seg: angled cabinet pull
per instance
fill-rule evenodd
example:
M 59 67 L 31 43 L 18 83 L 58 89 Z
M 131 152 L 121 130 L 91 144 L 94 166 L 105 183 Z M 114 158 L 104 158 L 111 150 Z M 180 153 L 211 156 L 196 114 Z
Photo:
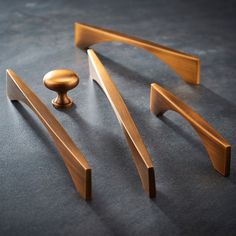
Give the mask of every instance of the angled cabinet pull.
M 77 190 L 81 195 L 84 199 L 89 200 L 91 197 L 91 169 L 88 163 L 79 149 L 75 145 L 72 140 L 64 129 L 53 115 L 41 101 L 30 89 L 20 78 L 20 77 L 10 69 L 6 71 L 7 93 L 8 96 L 11 101 L 19 101 L 23 102 L 30 107 L 32 111 L 36 114 L 48 131 L 56 145 L 69 171 L 74 183 Z
M 172 110 L 178 113 L 186 119 L 193 127 L 200 137 L 208 153 L 213 166 L 218 172 L 224 176 L 228 176 L 230 171 L 230 163 L 231 147 L 229 143 L 207 122 L 199 115 L 195 112 L 188 106 L 185 104 L 178 98 L 157 84 L 153 83 L 151 86 L 150 101 L 150 108 L 153 113 L 159 116 L 168 110 Z
M 200 59 L 196 57 L 168 48 L 155 43 L 144 40 L 134 37 L 129 36 L 122 33 L 117 32 L 97 27 L 85 24 L 79 23 L 75 23 L 75 45 L 82 49 L 86 49 L 90 46 L 94 44 L 105 42 L 115 41 L 131 45 L 136 47 L 141 48 L 154 55 L 171 67 L 182 79 L 191 84 L 200 84 Z
M 141 180 L 144 190 L 148 193 L 150 197 L 155 197 L 156 192 L 155 183 L 155 177 L 153 164 L 149 154 L 145 146 L 134 122 L 118 90 L 108 74 L 106 70 L 92 49 L 89 49 L 88 52 L 89 63 L 90 77 L 98 83 L 104 92 L 108 99 L 113 109 L 124 132 L 129 146 L 132 152 L 134 161 L 137 169 L 140 176 Z

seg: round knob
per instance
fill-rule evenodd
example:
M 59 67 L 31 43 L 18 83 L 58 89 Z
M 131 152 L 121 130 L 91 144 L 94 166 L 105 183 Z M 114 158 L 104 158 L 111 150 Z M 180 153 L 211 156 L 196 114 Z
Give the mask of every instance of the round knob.
M 56 70 L 54 70 L 49 72 L 44 76 L 43 81 L 45 86 L 49 89 L 54 91 L 58 93 L 57 97 L 52 100 L 52 103 L 55 108 L 67 108 L 72 106 L 73 104 L 72 99 L 67 95 L 67 91 L 68 91 L 76 87 L 79 83 L 79 79 L 78 75 L 74 72 L 70 70 L 60 69 Z

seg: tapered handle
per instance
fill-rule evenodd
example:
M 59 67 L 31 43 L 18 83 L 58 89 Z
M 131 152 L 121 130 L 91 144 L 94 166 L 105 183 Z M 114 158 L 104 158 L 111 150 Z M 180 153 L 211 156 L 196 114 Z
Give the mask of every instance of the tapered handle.
M 195 84 L 195 85 L 200 83 L 200 59 L 191 55 L 186 54 L 176 50 L 145 40 L 130 36 L 125 34 L 102 28 L 90 25 L 77 22 L 75 25 L 75 45 L 81 49 L 85 49 L 94 44 L 105 42 L 115 41 L 134 46 L 145 50 L 150 53 L 154 55 L 164 62 L 178 74 L 182 79 L 191 84 Z
M 123 130 L 129 146 L 132 152 L 134 161 L 140 177 L 144 190 L 148 193 L 151 198 L 155 197 L 156 193 L 155 181 L 155 177 L 153 164 L 150 156 L 145 146 L 137 128 L 119 92 L 106 70 L 93 50 L 89 48 L 88 52 L 90 73 L 90 77 L 98 83 L 104 92 L 108 99 L 114 111 Z
M 195 112 L 178 98 L 171 93 L 155 83 L 151 85 L 150 102 L 150 108 L 153 113 L 159 116 L 168 110 L 172 110 L 178 113 L 188 121 L 199 135 L 208 153 L 212 163 L 215 169 L 221 174 L 225 176 L 228 176 L 230 172 L 230 165 L 231 147 L 229 143 L 206 121 L 198 114 Z
M 15 101 L 21 101 L 30 107 L 32 111 L 36 114 L 48 131 L 55 143 L 69 171 L 74 182 L 76 188 L 83 198 L 87 200 L 91 199 L 91 169 L 87 161 L 79 149 L 75 145 L 72 140 L 64 129 L 53 115 L 41 101 L 30 89 L 20 78 L 16 73 L 11 70 L 7 70 L 6 74 L 7 86 L 7 94 L 10 100 Z

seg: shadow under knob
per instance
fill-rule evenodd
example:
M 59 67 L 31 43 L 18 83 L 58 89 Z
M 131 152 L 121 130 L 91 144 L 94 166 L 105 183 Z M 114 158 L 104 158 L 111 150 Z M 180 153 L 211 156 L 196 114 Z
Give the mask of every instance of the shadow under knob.
M 52 103 L 55 108 L 68 108 L 72 106 L 73 105 L 73 101 L 72 100 L 67 94 L 68 91 L 76 87 L 79 83 L 79 79 L 78 75 L 74 72 L 70 70 L 62 69 L 58 69 L 49 72 L 44 76 L 43 80 L 44 84 L 47 88 L 56 92 L 57 92 L 57 97 L 52 100 Z

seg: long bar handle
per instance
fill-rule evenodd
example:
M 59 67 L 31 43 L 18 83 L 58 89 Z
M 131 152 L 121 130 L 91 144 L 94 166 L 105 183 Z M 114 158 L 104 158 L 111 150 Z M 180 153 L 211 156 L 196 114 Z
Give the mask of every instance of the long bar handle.
M 140 48 L 141 48 L 154 55 L 171 67 L 182 79 L 191 84 L 195 84 L 195 85 L 200 83 L 200 59 L 191 55 L 186 54 L 158 44 L 145 40 L 130 36 L 125 34 L 102 28 L 77 22 L 75 25 L 75 45 L 81 49 L 85 49 L 94 44 L 105 42 L 116 41 L 134 46 Z
M 140 176 L 141 180 L 144 190 L 148 193 L 150 197 L 155 197 L 156 192 L 155 181 L 155 177 L 153 164 L 149 154 L 144 144 L 136 126 L 117 88 L 110 77 L 106 70 L 93 50 L 89 48 L 88 52 L 90 74 L 90 78 L 96 81 L 100 86 L 107 97 L 112 107 L 123 130 L 127 140 L 129 146 L 132 152 L 134 161 L 137 169 Z
M 91 197 L 91 169 L 88 163 L 79 149 L 75 145 L 72 140 L 64 129 L 53 115 L 41 101 L 20 78 L 16 73 L 9 69 L 6 71 L 7 91 L 7 95 L 11 101 L 19 101 L 23 102 L 30 107 L 32 111 L 36 114 L 43 124 L 47 129 L 59 151 L 68 169 L 77 190 L 81 195 L 84 199 L 89 200 Z

